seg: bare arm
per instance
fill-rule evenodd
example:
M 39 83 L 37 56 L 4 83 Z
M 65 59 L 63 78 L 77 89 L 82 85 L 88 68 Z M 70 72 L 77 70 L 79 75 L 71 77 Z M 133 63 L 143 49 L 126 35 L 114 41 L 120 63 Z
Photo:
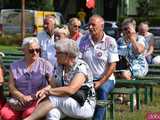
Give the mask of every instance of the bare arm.
M 145 48 L 144 49 L 144 45 L 143 45 L 139 43 L 138 43 L 136 39 L 132 39 L 134 40 L 131 40 L 132 46 L 133 44 L 133 49 L 134 49 L 136 53 L 140 54 L 144 52 Z
M 97 89 L 105 82 L 106 82 L 111 75 L 114 71 L 116 67 L 116 62 L 112 63 L 109 64 L 107 69 L 105 69 L 105 71 L 103 75 L 100 79 L 101 80 L 96 81 L 95 84 L 95 88 Z
M 61 96 L 69 96 L 77 92 L 85 81 L 86 80 L 86 76 L 82 73 L 77 73 L 70 84 L 67 86 L 62 87 L 52 88 L 48 91 L 50 95 Z
M 137 34 L 135 30 L 132 25 L 129 25 L 128 28 L 127 32 L 127 36 L 128 40 L 132 43 L 133 49 L 136 53 L 140 54 L 140 53 L 144 52 L 145 48 L 145 46 L 144 45 L 137 42 L 138 35 Z
M 153 40 L 149 43 L 149 47 L 146 54 L 144 55 L 146 56 L 151 55 L 153 53 L 154 49 L 154 40 Z
M 70 84 L 69 85 L 64 87 L 52 88 L 48 91 L 50 95 L 59 96 L 66 96 L 74 94 L 81 86 L 85 81 L 86 80 L 86 76 L 85 75 L 81 73 L 77 73 Z M 41 118 L 45 116 L 50 110 L 54 108 L 53 104 L 47 99 L 45 99 L 45 100 L 41 102 L 38 106 L 30 116 L 24 119 L 25 120 L 33 120 Z
M 41 98 L 42 99 L 46 97 L 45 92 L 49 90 L 51 88 L 55 88 L 56 86 L 56 84 L 54 82 L 53 74 L 50 74 L 50 72 L 54 70 L 50 69 L 53 68 L 50 66 L 52 66 L 50 62 L 46 61 L 46 68 L 48 71 L 47 73 L 46 71 L 45 77 L 48 83 L 48 85 L 40 90 L 38 92 L 37 90 L 36 97 L 37 98 Z
M 26 104 L 24 103 L 28 102 L 32 100 L 32 97 L 30 96 L 26 96 L 16 89 L 15 82 L 14 77 L 13 79 L 13 75 L 10 69 L 10 77 L 8 85 L 10 86 L 8 86 L 9 88 L 9 92 L 10 92 L 12 96 L 16 97 L 17 99 L 21 101 L 21 103 Z
M 48 83 L 48 85 L 40 90 L 38 92 L 37 90 L 36 97 L 36 98 L 40 98 L 40 100 L 45 98 L 47 96 L 45 95 L 46 91 L 47 91 L 51 88 L 55 88 L 56 86 L 56 84 L 54 82 L 54 78 L 53 77 L 49 75 L 47 79 Z
M 4 73 L 3 75 L 3 70 L 0 65 L 0 87 L 2 85 L 4 81 L 4 76 L 3 78 Z

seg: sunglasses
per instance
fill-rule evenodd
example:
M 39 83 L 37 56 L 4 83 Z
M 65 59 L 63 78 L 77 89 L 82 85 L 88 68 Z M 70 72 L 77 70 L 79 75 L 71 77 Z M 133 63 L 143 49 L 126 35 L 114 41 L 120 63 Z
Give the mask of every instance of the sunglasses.
M 72 26 L 75 28 L 80 28 L 80 26 L 76 25 Z
M 64 52 L 57 52 L 56 50 L 56 54 L 60 55 L 64 54 L 62 55 L 68 54 Z
M 40 53 L 41 49 L 40 51 L 40 48 L 36 48 L 38 49 L 28 49 L 29 53 L 32 54 L 35 52 L 38 53 Z
M 127 31 L 128 29 L 128 27 L 126 27 L 122 28 L 123 31 Z

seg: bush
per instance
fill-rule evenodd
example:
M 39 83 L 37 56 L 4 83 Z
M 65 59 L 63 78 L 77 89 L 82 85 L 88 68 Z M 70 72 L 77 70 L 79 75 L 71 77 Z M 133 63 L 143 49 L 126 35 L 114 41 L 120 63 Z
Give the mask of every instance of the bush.
M 21 35 L 20 34 L 16 34 L 14 35 L 1 35 L 0 38 L 0 45 L 21 45 L 22 40 L 21 39 Z M 29 35 L 28 35 L 26 36 L 31 36 Z

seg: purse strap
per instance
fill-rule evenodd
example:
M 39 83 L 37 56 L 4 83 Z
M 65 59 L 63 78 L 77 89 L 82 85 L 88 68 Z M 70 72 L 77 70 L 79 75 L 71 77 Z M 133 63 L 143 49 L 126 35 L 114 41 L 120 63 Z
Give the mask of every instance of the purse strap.
M 64 79 L 65 73 L 64 66 L 62 66 L 62 76 L 61 81 L 63 87 L 64 85 Z

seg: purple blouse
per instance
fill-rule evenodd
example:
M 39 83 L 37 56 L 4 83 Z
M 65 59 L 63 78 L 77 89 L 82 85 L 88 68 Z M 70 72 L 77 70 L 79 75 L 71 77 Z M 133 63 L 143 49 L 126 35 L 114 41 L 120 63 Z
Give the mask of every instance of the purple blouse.
M 35 95 L 37 91 L 41 89 L 47 85 L 48 83 L 47 78 L 48 74 L 50 76 L 52 76 L 53 72 L 53 68 L 52 64 L 45 60 L 46 59 L 40 58 L 39 58 L 34 62 L 30 71 L 27 70 L 27 67 L 24 58 L 19 60 L 11 64 L 11 69 L 13 76 L 14 81 L 15 79 L 15 85 L 17 89 L 25 95 Z

